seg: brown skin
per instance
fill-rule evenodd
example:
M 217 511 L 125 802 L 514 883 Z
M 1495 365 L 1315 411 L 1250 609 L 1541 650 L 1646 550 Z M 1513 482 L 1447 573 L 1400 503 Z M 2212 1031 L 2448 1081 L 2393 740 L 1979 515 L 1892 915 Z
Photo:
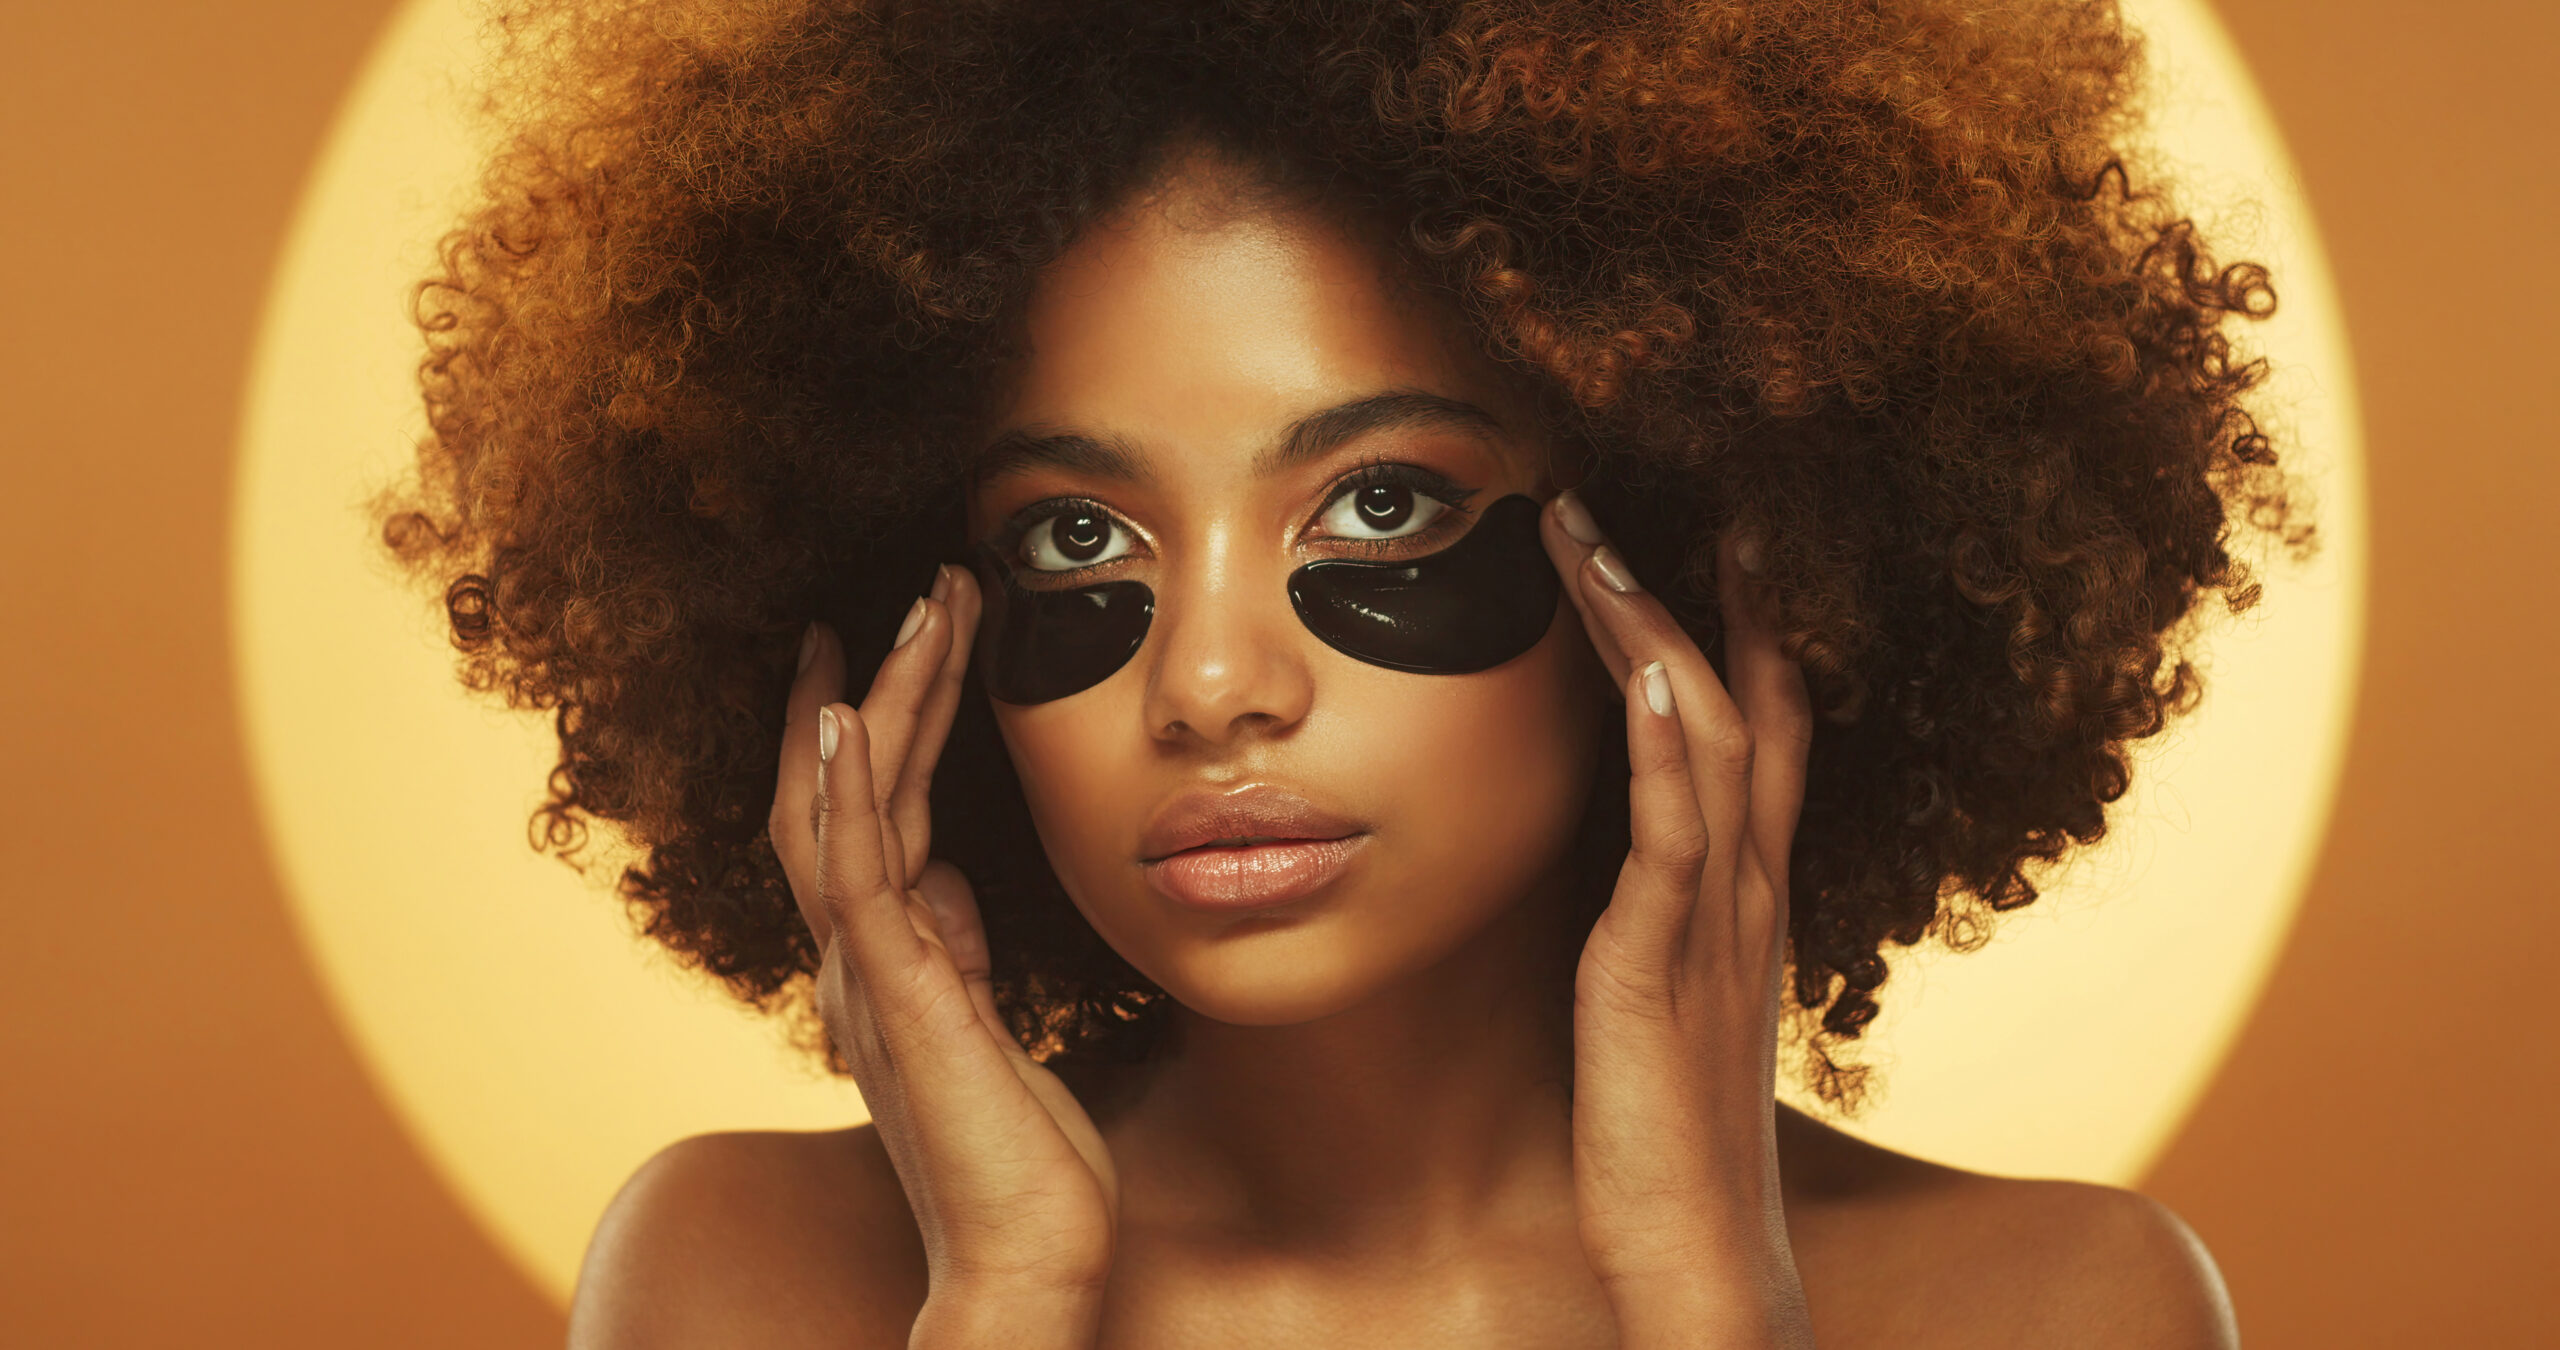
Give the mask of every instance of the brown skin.
M 1182 1005 L 1176 1047 L 1153 1064 L 1069 1085 L 1028 1058 L 997 1016 L 967 882 L 931 856 L 925 789 L 958 696 L 981 598 L 967 572 L 946 568 L 857 711 L 843 702 L 845 652 L 817 629 L 792 693 L 772 835 L 824 957 L 819 1004 L 875 1115 L 872 1126 L 825 1135 L 715 1135 L 676 1146 L 637 1174 L 596 1234 L 571 1322 L 574 1346 L 728 1345 L 2217 1346 L 2237 1343 L 2211 1259 L 2167 1210 L 2112 1188 L 1979 1177 L 1867 1147 L 1773 1101 L 1788 858 L 1810 737 L 1803 686 L 1730 539 L 1721 572 L 1730 690 L 1656 600 L 1599 557 L 1511 385 L 1451 320 L 1390 286 L 1375 242 L 1351 225 L 1255 200 L 1213 162 L 1188 160 L 1045 273 L 1028 316 L 1029 356 L 994 430 L 1080 434 L 1125 446 L 1140 472 L 1125 478 L 1045 463 L 985 479 L 970 502 L 973 533 L 1054 495 L 1098 499 L 1133 529 L 1110 573 L 1149 580 L 1158 616 L 1139 655 L 1101 685 L 1046 705 L 996 708 L 1047 853 L 1095 929 Z M 1282 587 L 1290 568 L 1349 548 L 1323 528 L 1343 473 L 1375 458 L 1428 466 L 1476 492 L 1474 508 L 1516 491 L 1551 501 L 1541 530 L 1574 606 L 1527 655 L 1469 677 L 1394 673 L 1332 652 L 1297 622 Z M 1184 910 L 1144 885 L 1137 841 L 1159 804 L 1188 788 L 1278 783 L 1360 823 L 1370 836 L 1349 871 L 1314 897 L 1244 916 Z M 1635 848 L 1575 970 L 1561 969 L 1563 861 L 1602 734 L 1628 736 Z M 1496 425 L 1393 425 L 1275 471 L 1255 459 L 1307 413 L 1391 389 L 1479 405 Z
M 972 435 L 995 412 L 1024 305 L 1049 266 L 1186 142 L 1206 140 L 1288 185 L 1373 214 L 1407 284 L 1445 301 L 1578 455 L 1571 481 L 1696 640 L 1718 649 L 1717 548 L 1735 527 L 1758 532 L 1786 643 L 1822 709 L 1789 878 L 1790 955 L 1806 1088 L 1853 1117 L 1869 1077 L 1856 1041 L 1883 1004 L 1895 950 L 1980 945 L 2055 861 L 2099 839 L 2131 780 L 2130 748 L 2192 706 L 2202 685 L 2187 657 L 2202 602 L 2248 608 L 2257 546 L 2308 543 L 2310 522 L 2249 406 L 2263 371 L 2242 330 L 2274 304 L 2264 268 L 2221 258 L 2138 154 L 2139 41 L 2110 0 L 1652 3 L 1581 0 L 1090 0 L 1068 4 L 504 0 L 492 30 L 507 136 L 417 294 L 426 423 L 416 478 L 379 501 L 385 543 L 444 607 L 466 685 L 555 715 L 560 744 L 535 838 L 575 860 L 598 829 L 635 850 L 617 885 L 652 940 L 813 1042 L 818 942 L 767 831 L 793 654 L 811 616 L 844 627 L 853 692 L 867 689 L 906 604 L 958 545 Z M 1170 1039 L 1176 1004 L 1078 917 L 1040 843 L 990 707 L 964 702 L 934 777 L 945 814 L 934 851 L 970 876 L 997 952 L 997 1006 L 1044 1060 L 1143 1059 Z M 1604 737 L 1603 779 L 1575 846 L 1575 951 L 1628 844 L 1615 743 Z
M 1409 286 L 1445 301 L 1578 455 L 1571 481 L 1694 638 L 1722 646 L 1714 580 L 1726 532 L 1757 532 L 1785 638 L 1822 710 L 1789 877 L 1790 955 L 1806 1088 L 1853 1117 L 1869 1077 L 1856 1041 L 1883 1004 L 1892 950 L 1980 945 L 2052 862 L 2102 837 L 2140 741 L 2195 704 L 2191 619 L 2206 600 L 2248 608 L 2255 546 L 2308 543 L 2310 522 L 2248 404 L 2263 372 L 2236 320 L 2270 312 L 2266 270 L 2218 258 L 2177 196 L 2120 158 L 2138 132 L 2139 43 L 2109 0 L 1985 6 L 1965 0 L 1738 0 L 1712 5 L 1525 0 L 1083 0 L 1070 4 L 505 0 L 493 30 L 508 135 L 417 294 L 426 423 L 416 478 L 379 501 L 385 543 L 444 607 L 466 685 L 555 715 L 561 743 L 535 837 L 574 860 L 599 827 L 635 849 L 617 884 L 652 940 L 813 1041 L 818 942 L 767 831 L 794 651 L 811 616 L 843 626 L 853 691 L 867 689 L 908 601 L 960 542 L 969 453 L 1010 366 L 1023 307 L 1050 265 L 1187 142 L 1207 141 L 1287 185 L 1372 215 Z M 1052 1063 L 1146 1058 L 1175 1033 L 1175 1002 L 1078 917 L 1043 849 L 990 707 L 963 702 L 933 779 L 945 814 L 934 850 L 977 886 L 1008 1024 Z M 1574 847 L 1575 951 L 1628 844 L 1617 747 L 1605 736 L 1602 781 Z

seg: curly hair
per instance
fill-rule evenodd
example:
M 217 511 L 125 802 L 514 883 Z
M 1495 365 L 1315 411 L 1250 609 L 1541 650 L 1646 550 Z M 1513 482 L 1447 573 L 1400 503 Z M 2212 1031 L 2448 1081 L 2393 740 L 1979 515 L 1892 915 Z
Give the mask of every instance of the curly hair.
M 1736 525 L 1762 539 L 1785 640 L 1821 710 L 1792 868 L 1791 1017 L 1815 1091 L 1853 1109 L 1867 1070 L 1841 1054 L 1877 1013 L 1885 943 L 1979 946 L 1994 915 L 2034 900 L 2040 868 L 2100 836 L 2128 781 L 2127 747 L 2194 703 L 2199 677 L 2184 654 L 2206 593 L 2239 610 L 2258 598 L 2236 530 L 2306 549 L 2312 531 L 2245 399 L 2265 373 L 2225 331 L 2274 307 L 2263 267 L 2219 263 L 2132 150 L 2141 49 L 2109 0 L 1713 0 L 938 0 L 515 5 L 500 17 L 504 141 L 416 299 L 428 424 L 416 475 L 377 503 L 385 542 L 413 575 L 440 588 L 467 685 L 554 714 L 560 747 L 535 841 L 578 863 L 593 821 L 609 822 L 637 851 L 618 884 L 650 935 L 761 1008 L 801 1005 L 817 954 L 765 831 L 797 639 L 821 615 L 873 662 L 936 561 L 959 558 L 967 428 L 1008 366 L 1012 330 L 1037 273 L 1191 139 L 1387 224 L 1399 274 L 1445 301 L 1544 403 L 1553 434 L 1588 453 L 1586 498 L 1703 649 L 1715 651 L 1714 538 Z M 983 696 L 973 686 L 934 788 L 938 843 L 979 888 L 1004 1012 L 1036 1053 L 1145 1055 L 1165 1022 L 1166 997 L 1084 925 L 1048 867 Z M 1583 844 L 1592 859 L 1625 850 L 1624 772 L 1601 776 Z

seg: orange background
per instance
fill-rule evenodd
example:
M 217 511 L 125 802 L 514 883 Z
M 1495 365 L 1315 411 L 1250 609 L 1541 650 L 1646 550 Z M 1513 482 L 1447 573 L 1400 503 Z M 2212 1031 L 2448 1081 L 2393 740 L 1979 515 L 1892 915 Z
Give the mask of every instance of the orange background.
M 0 661 L 0 924 L 16 953 L 0 994 L 0 1340 L 12 1345 L 531 1346 L 559 1343 L 562 1322 L 437 1187 L 339 1035 L 295 940 L 253 816 L 232 699 L 222 564 L 235 426 L 257 310 L 303 175 L 390 0 L 89 0 L 11 7 L 0 55 L 0 317 L 1 620 L 10 639 Z M 2218 0 L 2300 161 L 2335 264 L 2365 398 L 2373 523 L 2367 666 L 2335 821 L 2295 932 L 2255 1019 L 2184 1133 L 2143 1185 L 2190 1220 L 2221 1260 L 2252 1348 L 2549 1344 L 2538 1288 L 2560 1257 L 2550 1205 L 2560 1198 L 2560 1005 L 2539 983 L 2560 919 L 2540 824 L 2560 743 L 2553 669 L 2560 656 L 2560 416 L 2550 394 L 2560 362 L 2560 193 L 2546 145 L 2560 121 L 2560 8 L 2528 0 Z

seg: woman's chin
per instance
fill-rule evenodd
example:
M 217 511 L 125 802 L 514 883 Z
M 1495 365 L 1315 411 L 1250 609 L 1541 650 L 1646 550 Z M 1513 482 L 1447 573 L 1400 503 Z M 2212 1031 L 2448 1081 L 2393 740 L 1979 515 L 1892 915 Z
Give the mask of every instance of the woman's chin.
M 1314 1022 L 1355 1007 L 1393 981 L 1394 973 L 1369 952 L 1368 959 L 1304 933 L 1266 932 L 1174 953 L 1141 967 L 1185 1009 L 1204 1019 L 1233 1026 L 1278 1027 Z
M 1272 1028 L 1303 1025 L 1315 1022 L 1344 1010 L 1360 1001 L 1358 997 L 1333 990 L 1299 989 L 1219 989 L 1207 998 L 1175 998 L 1187 1011 L 1206 1020 L 1230 1026 Z

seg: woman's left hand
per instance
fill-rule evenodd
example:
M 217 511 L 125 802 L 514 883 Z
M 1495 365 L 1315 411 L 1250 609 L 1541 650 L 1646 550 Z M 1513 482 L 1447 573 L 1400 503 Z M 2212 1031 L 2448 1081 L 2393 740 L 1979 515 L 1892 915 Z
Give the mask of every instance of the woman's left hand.
M 1802 796 L 1811 724 L 1801 673 L 1781 653 L 1759 590 L 1740 565 L 1747 547 L 1727 537 L 1718 562 L 1731 691 L 1657 598 L 1643 590 L 1570 492 L 1548 510 L 1541 534 L 1595 645 L 1625 694 L 1631 779 L 1632 849 L 1580 958 L 1575 989 L 1572 1129 L 1579 1228 L 1587 1256 L 1608 1291 L 1624 1346 L 1810 1347 L 1813 1337 L 1782 1207 L 1776 1144 L 1776 1037 L 1787 928 L 1787 861 Z

